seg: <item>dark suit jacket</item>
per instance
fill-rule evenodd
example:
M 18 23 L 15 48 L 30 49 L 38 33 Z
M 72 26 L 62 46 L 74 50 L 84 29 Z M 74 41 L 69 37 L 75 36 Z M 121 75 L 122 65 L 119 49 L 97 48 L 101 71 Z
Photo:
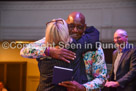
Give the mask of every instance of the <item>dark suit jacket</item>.
M 123 54 L 120 60 L 116 75 L 116 81 L 118 81 L 120 85 L 121 86 L 116 89 L 119 91 L 119 90 L 122 91 L 135 91 L 136 89 L 136 48 L 131 48 L 133 47 L 128 44 L 126 48 L 122 51 L 123 53 Z M 113 61 L 111 74 L 109 79 L 110 81 L 114 81 L 114 73 L 113 71 L 114 67 L 114 63 L 116 59 L 118 53 L 116 49 L 113 53 Z

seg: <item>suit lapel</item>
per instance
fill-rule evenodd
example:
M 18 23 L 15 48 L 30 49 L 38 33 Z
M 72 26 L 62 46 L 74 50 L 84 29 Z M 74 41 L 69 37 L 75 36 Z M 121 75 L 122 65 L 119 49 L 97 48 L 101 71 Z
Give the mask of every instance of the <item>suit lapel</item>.
M 118 72 L 119 67 L 124 59 L 127 55 L 129 50 L 129 43 L 126 48 L 122 51 L 123 53 L 119 62 L 118 68 L 117 70 Z M 131 48 L 131 47 L 130 46 L 130 48 Z
M 125 50 L 122 55 L 120 60 L 119 63 L 118 67 L 119 67 L 124 59 L 127 55 L 127 50 Z
M 118 53 L 117 50 L 114 52 L 113 59 L 113 64 L 114 64 Z

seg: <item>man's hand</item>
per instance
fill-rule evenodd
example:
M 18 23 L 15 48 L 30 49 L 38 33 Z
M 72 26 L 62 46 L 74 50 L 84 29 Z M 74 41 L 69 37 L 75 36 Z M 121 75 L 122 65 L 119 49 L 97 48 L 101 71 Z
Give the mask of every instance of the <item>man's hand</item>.
M 116 87 L 120 86 L 118 82 L 116 81 L 107 81 L 105 85 L 105 87 Z
M 70 63 L 69 59 L 70 60 L 74 60 L 76 58 L 75 53 L 66 49 L 64 49 L 57 47 L 56 48 L 50 47 L 49 50 L 49 56 L 55 59 L 58 59 L 64 61 L 68 63 Z
M 77 82 L 75 81 L 65 81 L 58 84 L 65 87 L 66 87 L 68 91 L 86 91 L 85 87 Z

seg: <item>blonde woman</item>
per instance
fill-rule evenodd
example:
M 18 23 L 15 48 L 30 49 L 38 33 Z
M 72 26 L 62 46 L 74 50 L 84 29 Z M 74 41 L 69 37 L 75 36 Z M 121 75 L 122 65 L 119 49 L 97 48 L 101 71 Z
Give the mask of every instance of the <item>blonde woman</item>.
M 70 41 L 71 40 L 73 39 L 69 36 L 68 26 L 67 28 L 67 23 L 65 22 L 66 21 L 60 18 L 57 19 L 54 19 L 46 24 L 47 26 L 45 34 L 46 38 L 45 40 L 45 44 L 48 46 L 52 46 L 52 47 L 61 45 L 63 43 L 64 44 L 68 44 Z
M 73 79 L 78 82 L 81 83 L 83 83 L 87 81 L 87 79 L 85 71 L 85 66 L 83 60 L 82 53 L 87 49 L 83 49 L 84 45 L 83 44 L 85 43 L 81 43 L 82 46 L 80 47 L 82 48 L 75 48 L 73 49 L 68 47 L 69 49 L 76 53 L 76 57 L 74 61 L 70 61 L 70 63 L 69 63 L 59 60 L 51 58 L 46 58 L 48 57 L 37 59 L 39 60 L 38 65 L 39 63 L 40 77 L 40 83 L 37 90 L 40 91 L 64 91 L 68 90 L 64 87 L 57 85 L 52 84 L 53 71 L 53 67 L 55 66 L 59 66 L 73 69 Z M 54 19 L 51 21 L 47 23 L 46 31 L 45 36 L 45 45 L 49 47 L 53 47 L 57 46 L 60 47 L 64 47 L 70 46 L 69 43 L 71 44 L 71 41 L 74 45 L 75 44 L 82 42 L 85 42 L 85 39 L 83 38 L 79 39 L 81 40 L 76 41 L 69 36 L 69 32 L 68 29 L 67 24 L 64 19 L 59 18 L 58 19 Z M 48 48 L 45 52 L 46 55 L 49 55 L 49 51 Z M 63 43 L 63 46 L 62 45 Z
M 53 67 L 55 66 L 59 66 L 69 68 L 70 66 L 70 64 L 66 62 L 51 58 L 50 58 L 44 57 L 46 58 L 38 59 L 39 60 L 38 65 L 39 63 L 40 77 L 40 81 L 37 91 L 66 91 L 66 88 L 58 85 L 52 84 L 53 71 Z M 60 18 L 56 19 L 54 19 L 46 24 L 46 30 L 45 34 L 46 38 L 45 39 L 45 43 L 46 47 L 53 47 L 58 46 L 59 48 L 59 43 L 67 44 L 69 43 L 71 38 L 70 38 L 67 25 L 65 21 L 66 20 L 64 20 Z M 49 51 L 48 49 L 45 51 L 46 55 L 50 56 L 49 55 Z

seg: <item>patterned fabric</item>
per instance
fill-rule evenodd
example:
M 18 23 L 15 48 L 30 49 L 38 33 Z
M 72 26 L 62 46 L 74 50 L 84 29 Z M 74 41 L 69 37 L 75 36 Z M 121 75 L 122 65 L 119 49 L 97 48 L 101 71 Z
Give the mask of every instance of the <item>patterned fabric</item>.
M 20 55 L 26 58 L 39 58 L 47 56 L 44 54 L 44 52 L 46 48 L 44 43 L 45 41 L 45 37 L 43 38 L 42 39 L 37 41 L 33 43 L 28 44 L 26 47 L 22 48 L 21 52 L 20 50 Z
M 96 89 L 98 89 L 104 85 L 106 79 L 107 69 L 106 65 L 103 51 L 101 47 L 99 47 L 97 51 L 90 51 L 86 53 L 85 52 L 84 59 L 86 69 L 86 73 L 88 78 L 89 83 L 88 81 L 87 83 L 83 84 L 86 88 L 86 91 L 90 91 Z M 45 38 L 42 39 L 33 43 L 28 44 L 28 45 L 21 50 L 20 55 L 26 58 L 37 58 L 46 57 L 46 54 L 45 56 L 44 52 L 46 48 L 44 44 Z
M 97 51 L 90 51 L 86 53 L 85 52 L 84 59 L 86 70 L 86 72 L 88 79 L 89 82 L 88 82 L 84 84 L 82 84 L 86 87 L 86 91 L 91 91 L 95 89 L 99 90 L 100 87 L 101 89 L 104 85 L 106 79 L 107 69 L 104 56 L 103 50 L 100 46 Z

